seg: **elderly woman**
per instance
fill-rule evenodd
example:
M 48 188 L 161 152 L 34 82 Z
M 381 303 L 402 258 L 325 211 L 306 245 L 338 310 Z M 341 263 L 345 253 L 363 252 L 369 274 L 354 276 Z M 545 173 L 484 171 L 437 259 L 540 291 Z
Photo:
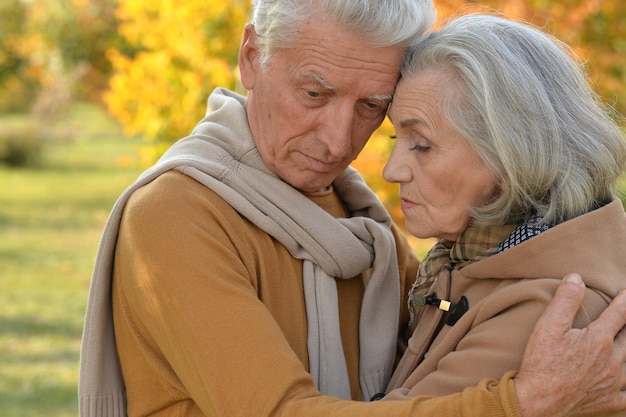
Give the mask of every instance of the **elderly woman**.
M 518 369 L 531 330 L 553 295 L 561 277 L 572 271 L 580 272 L 588 287 L 582 310 L 575 319 L 576 327 L 584 327 L 595 318 L 626 283 L 619 280 L 626 268 L 626 219 L 621 201 L 615 195 L 615 185 L 625 166 L 626 148 L 623 133 L 588 85 L 582 68 L 571 59 L 565 45 L 541 31 L 524 24 L 489 15 L 470 15 L 461 17 L 426 38 L 406 60 L 389 114 L 396 131 L 394 148 L 383 172 L 385 179 L 398 184 L 408 231 L 419 238 L 435 237 L 439 239 L 420 265 L 419 275 L 408 297 L 413 314 L 410 343 L 393 377 L 387 398 L 399 398 L 421 394 L 442 395 L 462 390 L 486 377 L 496 378 L 508 369 Z

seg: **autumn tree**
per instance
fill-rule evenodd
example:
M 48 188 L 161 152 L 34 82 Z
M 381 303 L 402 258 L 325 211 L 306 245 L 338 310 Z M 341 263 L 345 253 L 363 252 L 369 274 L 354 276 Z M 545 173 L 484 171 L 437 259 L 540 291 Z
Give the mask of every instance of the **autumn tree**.
M 29 62 L 29 55 L 25 49 L 26 43 L 23 35 L 27 24 L 27 6 L 19 0 L 3 0 L 0 4 L 0 112 L 26 110 L 32 101 L 30 97 L 34 96 L 40 85 L 37 69 Z
M 66 0 L 44 1 L 2 0 L 0 4 L 0 111 L 28 111 L 33 105 L 50 109 L 59 107 L 63 98 L 71 99 L 75 97 L 98 101 L 111 73 L 111 66 L 104 52 L 119 40 L 114 13 L 115 3 L 110 0 Z
M 150 153 L 144 156 L 149 160 L 154 160 L 171 142 L 188 133 L 204 113 L 206 101 L 211 91 L 217 86 L 234 89 L 238 79 L 236 64 L 240 40 L 249 9 L 249 0 L 212 0 L 192 1 L 164 0 L 149 2 L 142 0 L 120 0 L 116 15 L 120 22 L 120 32 L 127 44 L 127 50 L 112 49 L 107 53 L 116 72 L 110 83 L 110 91 L 104 96 L 109 109 L 122 123 L 129 134 L 140 134 L 154 142 Z

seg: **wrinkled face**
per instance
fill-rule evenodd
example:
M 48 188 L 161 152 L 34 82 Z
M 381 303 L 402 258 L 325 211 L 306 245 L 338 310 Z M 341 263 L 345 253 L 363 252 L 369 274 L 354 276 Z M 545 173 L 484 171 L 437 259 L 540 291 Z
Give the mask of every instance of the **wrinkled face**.
M 454 241 L 468 227 L 470 220 L 469 206 L 485 206 L 500 190 L 487 166 L 465 139 L 448 124 L 440 108 L 440 97 L 449 86 L 450 72 L 429 70 L 414 77 L 400 79 L 389 114 L 396 131 L 396 138 L 392 153 L 383 171 L 386 181 L 399 183 L 400 193 L 407 229 L 412 234 L 421 238 L 435 237 Z
M 357 156 L 373 132 L 384 118 L 399 76 L 399 66 L 405 51 L 400 47 L 374 48 L 350 33 L 329 22 L 306 22 L 302 24 L 293 48 L 276 50 L 267 67 L 260 66 L 256 34 L 252 25 L 246 27 L 240 55 L 240 68 L 242 83 L 248 91 L 246 106 L 249 122 L 255 142 L 264 161 L 271 171 L 293 186 L 305 192 L 313 192 L 327 187 Z

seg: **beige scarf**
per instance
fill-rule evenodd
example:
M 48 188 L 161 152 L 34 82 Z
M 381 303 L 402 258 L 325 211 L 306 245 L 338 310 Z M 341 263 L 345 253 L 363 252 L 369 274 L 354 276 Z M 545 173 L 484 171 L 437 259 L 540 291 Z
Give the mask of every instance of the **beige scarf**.
M 92 280 L 83 336 L 79 390 L 80 411 L 82 416 L 125 415 L 124 386 L 116 359 L 110 298 L 111 275 L 115 241 L 123 207 L 133 191 L 169 170 L 176 169 L 194 178 L 216 192 L 245 217 L 282 243 L 295 258 L 304 260 L 303 272 L 309 335 L 308 346 L 311 372 L 320 391 L 325 394 L 347 399 L 351 397 L 346 364 L 341 341 L 338 316 L 338 302 L 335 278 L 350 279 L 372 268 L 365 290 L 360 317 L 360 381 L 363 398 L 367 398 L 384 390 L 392 371 L 396 347 L 400 295 L 395 242 L 390 227 L 391 221 L 384 207 L 355 171 L 349 168 L 333 183 L 351 216 L 347 219 L 335 219 L 299 192 L 268 171 L 257 151 L 248 128 L 242 97 L 224 90 L 218 90 L 211 95 L 207 115 L 194 130 L 192 136 L 176 143 L 154 167 L 145 172 L 120 198 L 113 209 L 103 235 Z

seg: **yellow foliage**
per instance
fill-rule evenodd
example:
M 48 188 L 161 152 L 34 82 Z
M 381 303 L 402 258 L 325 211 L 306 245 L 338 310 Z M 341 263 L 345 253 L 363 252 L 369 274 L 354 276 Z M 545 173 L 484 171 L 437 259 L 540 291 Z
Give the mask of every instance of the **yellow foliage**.
M 121 121 L 129 135 L 140 134 L 156 142 L 164 142 L 168 144 L 189 132 L 204 113 L 206 99 L 216 86 L 234 88 L 238 79 L 235 68 L 240 36 L 249 10 L 248 1 L 236 1 L 209 0 L 195 1 L 161 0 L 149 2 L 141 0 L 120 0 L 116 14 L 120 22 L 119 31 L 131 47 L 109 50 L 108 55 L 115 71 L 110 81 L 110 90 L 103 96 L 110 112 Z

